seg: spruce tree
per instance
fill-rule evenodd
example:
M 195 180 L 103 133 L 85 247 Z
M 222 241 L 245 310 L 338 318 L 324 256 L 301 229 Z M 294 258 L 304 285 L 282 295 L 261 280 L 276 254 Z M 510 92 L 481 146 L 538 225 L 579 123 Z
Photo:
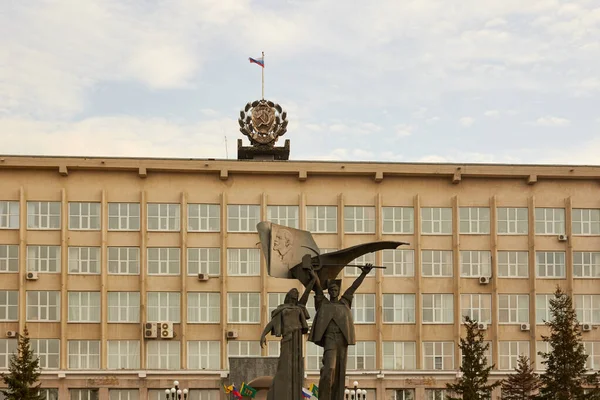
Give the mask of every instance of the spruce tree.
M 18 336 L 18 345 L 17 352 L 11 356 L 9 366 L 9 374 L 2 374 L 2 379 L 7 388 L 0 391 L 5 396 L 6 400 L 44 400 L 44 396 L 40 392 L 40 384 L 38 380 L 40 376 L 39 360 L 30 347 L 30 341 L 26 325 L 23 334 Z
M 520 354 L 517 361 L 518 361 L 514 374 L 509 375 L 508 379 L 502 382 L 502 400 L 534 400 L 540 386 L 540 383 L 538 375 L 534 373 L 534 369 L 528 357 Z
M 462 364 L 460 368 L 461 375 L 456 383 L 449 383 L 445 386 L 450 393 L 447 397 L 448 400 L 486 400 L 491 399 L 491 394 L 494 388 L 498 387 L 501 383 L 500 381 L 488 384 L 488 377 L 494 365 L 487 365 L 487 360 L 484 353 L 489 349 L 489 344 L 484 344 L 484 336 L 482 331 L 478 329 L 478 323 L 465 316 L 466 338 L 461 338 L 459 347 L 462 354 Z

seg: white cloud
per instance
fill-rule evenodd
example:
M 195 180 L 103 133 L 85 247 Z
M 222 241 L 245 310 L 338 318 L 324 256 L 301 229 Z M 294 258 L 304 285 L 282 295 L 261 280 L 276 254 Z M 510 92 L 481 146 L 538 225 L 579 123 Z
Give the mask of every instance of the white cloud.
M 532 123 L 534 126 L 547 127 L 564 127 L 570 125 L 570 120 L 564 118 L 552 116 L 544 116 L 546 117 L 541 117 L 536 120 Z
M 496 118 L 500 115 L 500 111 L 498 110 L 489 110 L 484 112 L 484 116 L 491 118 Z
M 403 124 L 399 124 L 395 126 L 395 133 L 396 137 L 404 137 L 412 135 L 415 129 L 415 127 L 411 125 Z
M 471 117 L 461 117 L 459 120 L 459 124 L 464 127 L 467 128 L 473 125 L 475 121 L 475 119 Z

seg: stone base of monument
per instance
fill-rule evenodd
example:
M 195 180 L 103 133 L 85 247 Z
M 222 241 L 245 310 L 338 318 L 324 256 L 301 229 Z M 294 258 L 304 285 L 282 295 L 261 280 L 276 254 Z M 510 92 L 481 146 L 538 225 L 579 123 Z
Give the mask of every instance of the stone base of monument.
M 235 384 L 239 390 L 243 382 L 258 390 L 255 400 L 263 400 L 267 398 L 267 394 L 277 370 L 278 357 L 230 357 L 229 362 L 230 370 L 229 377 L 222 383 L 227 384 Z

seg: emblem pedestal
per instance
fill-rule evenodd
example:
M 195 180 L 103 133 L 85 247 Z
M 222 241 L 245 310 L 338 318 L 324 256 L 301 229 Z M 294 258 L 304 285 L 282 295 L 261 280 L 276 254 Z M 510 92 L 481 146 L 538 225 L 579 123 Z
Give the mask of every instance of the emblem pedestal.
M 247 159 L 262 160 L 288 160 L 290 151 L 290 140 L 286 138 L 284 146 L 272 147 L 267 145 L 263 146 L 243 146 L 242 139 L 238 139 L 238 159 L 242 159 L 249 160 Z

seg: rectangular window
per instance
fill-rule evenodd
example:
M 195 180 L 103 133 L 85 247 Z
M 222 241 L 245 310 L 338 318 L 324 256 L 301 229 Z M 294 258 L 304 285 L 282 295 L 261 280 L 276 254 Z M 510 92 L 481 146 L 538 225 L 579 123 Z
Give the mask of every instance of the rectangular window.
M 550 321 L 551 317 L 549 305 L 549 301 L 554 298 L 554 294 L 536 294 L 536 324 L 540 325 L 544 325 L 546 321 Z
M 422 313 L 423 323 L 435 323 L 452 324 L 454 321 L 454 314 L 453 294 L 422 294 Z
M 220 205 L 216 204 L 188 204 L 188 231 L 193 232 L 220 232 Z
M 55 230 L 59 230 L 61 227 L 61 202 L 27 202 L 27 223 L 28 229 Z
M 537 276 L 539 278 L 565 278 L 565 252 L 547 252 L 539 251 L 541 252 L 536 252 Z
M 180 204 L 152 203 L 147 203 L 147 209 L 148 213 L 147 217 L 148 229 L 150 231 L 180 231 Z
M 169 341 L 162 340 L 158 341 L 149 341 L 147 344 L 147 368 L 150 369 L 173 370 L 178 370 L 181 368 L 180 359 L 180 342 L 172 340 Z
M 18 311 L 19 307 L 18 300 L 19 300 L 18 291 L 14 291 L 0 290 L 0 321 L 18 321 Z
M 344 206 L 344 227 L 345 233 L 375 233 L 375 207 L 369 206 Z
M 600 235 L 600 209 L 572 209 L 572 231 L 573 235 Z
M 94 340 L 70 340 L 68 343 L 68 369 L 100 369 L 100 341 Z
M 220 323 L 220 293 L 194 292 L 188 292 L 187 318 L 189 323 Z
M 69 258 L 68 260 L 69 274 L 100 274 L 100 247 L 68 247 L 68 254 Z
M 461 314 L 463 318 L 467 316 L 472 320 L 488 324 L 492 322 L 491 315 L 491 294 L 461 294 Z
M 0 245 L 0 273 L 5 272 L 13 273 L 14 272 L 18 272 L 19 266 L 19 245 Z
M 261 355 L 260 345 L 259 341 L 241 341 L 229 341 L 227 344 L 227 353 L 228 357 L 238 357 L 257 356 Z
M 148 312 L 147 315 L 147 322 L 167 322 L 180 323 L 180 292 L 147 292 L 147 308 Z
M 307 228 L 310 232 L 317 233 L 337 233 L 337 206 L 306 206 L 307 220 Z
M 384 234 L 414 234 L 414 207 L 382 207 L 382 230 Z
M 100 203 L 84 202 L 69 202 L 69 230 L 100 230 Z
M 497 255 L 498 269 L 498 276 L 504 278 L 528 278 L 529 272 L 528 251 L 498 251 Z
M 140 369 L 140 340 L 108 340 L 107 343 L 108 348 L 107 351 L 107 365 L 108 369 L 122 370 L 123 369 Z
M 87 323 L 100 323 L 100 292 L 68 292 L 68 300 L 69 304 L 68 313 L 68 322 Z
M 354 322 L 357 323 L 375 323 L 375 294 L 367 294 L 362 293 L 358 294 L 355 294 L 351 309 Z
M 452 235 L 452 208 L 426 208 L 421 208 L 421 234 L 446 235 Z
M 220 397 L 219 390 L 203 389 L 192 389 L 189 393 L 189 395 L 188 400 L 218 400 Z
M 460 251 L 461 273 L 461 277 L 473 277 L 477 278 L 482 277 L 491 277 L 491 251 L 462 251 Z
M 588 356 L 586 363 L 586 367 L 590 370 L 600 370 L 600 342 L 583 342 L 585 350 L 585 352 Z
M 287 226 L 293 228 L 299 228 L 299 206 L 278 206 L 274 205 L 267 207 L 267 220 L 273 223 L 280 225 Z
M 499 314 L 499 323 L 504 324 L 514 324 L 529 323 L 529 295 L 511 294 L 498 294 Z
M 196 275 L 200 273 L 207 274 L 213 276 L 220 276 L 220 248 L 187 248 L 188 255 L 187 260 L 187 271 L 188 275 Z
M 148 275 L 180 275 L 180 248 L 175 248 L 155 247 L 153 248 L 148 248 Z
M 548 342 L 540 341 L 536 341 L 536 355 L 537 353 L 536 362 L 536 370 L 540 370 L 541 371 L 546 370 L 546 366 L 544 362 L 546 358 L 538 353 L 549 353 L 551 349 L 552 348 Z
M 460 234 L 490 234 L 490 209 L 486 207 L 459 207 L 460 223 Z
M 564 208 L 535 208 L 535 232 L 539 235 L 557 235 L 565 233 L 565 212 Z
M 384 342 L 382 347 L 383 351 L 383 368 L 387 370 L 412 370 L 416 369 L 416 346 L 415 342 Z
M 498 369 L 503 370 L 513 370 L 517 365 L 517 360 L 520 354 L 530 358 L 529 341 L 499 341 L 499 362 Z
M 232 276 L 260 276 L 260 253 L 258 249 L 231 249 L 227 249 L 228 259 L 228 274 Z
M 270 357 L 279 357 L 280 355 L 280 341 L 270 341 L 268 342 L 267 343 L 268 347 L 267 348 L 267 356 Z
M 108 203 L 108 230 L 113 231 L 121 230 L 124 231 L 140 231 L 140 203 Z
M 579 252 L 575 251 L 573 254 L 573 276 L 576 278 L 600 278 L 600 252 Z
M 348 346 L 347 370 L 374 370 L 376 365 L 376 341 L 357 341 L 355 346 Z
M 108 292 L 108 323 L 140 323 L 140 292 Z
M 448 393 L 443 389 L 425 389 L 425 399 L 428 400 L 446 400 Z
M 61 270 L 61 257 L 60 246 L 27 246 L 27 270 L 31 272 L 33 271 L 46 273 L 59 273 Z
M 415 323 L 415 294 L 393 294 L 385 293 L 383 296 L 383 323 Z
M 268 313 L 269 319 L 272 314 L 272 310 L 273 312 L 279 305 L 284 304 L 285 297 L 287 293 L 268 293 Z
M 26 318 L 28 322 L 55 322 L 60 321 L 60 291 L 27 291 L 26 295 L 27 301 L 27 314 Z
M 69 389 L 70 399 L 71 400 L 98 400 L 99 398 L 99 393 L 98 389 Z
M 453 277 L 453 256 L 452 251 L 440 250 L 422 250 L 422 276 L 427 277 Z
M 368 263 L 373 264 L 375 263 L 375 253 L 368 253 L 353 260 L 350 264 L 359 265 L 364 265 Z M 357 267 L 352 266 L 344 267 L 344 276 L 351 277 L 357 277 L 361 274 L 361 270 Z M 367 276 L 370 277 L 375 277 L 375 269 L 372 269 Z
M 228 323 L 260 323 L 260 293 L 228 293 Z
M 139 390 L 137 389 L 109 389 L 109 400 L 139 400 Z
M 108 274 L 139 275 L 140 267 L 140 255 L 139 257 L 140 249 L 137 247 L 108 247 Z
M 260 214 L 260 206 L 256 205 L 228 205 L 228 232 L 256 232 L 256 226 L 261 219 Z
M 307 340 L 306 345 L 306 370 L 316 371 L 320 370 L 321 366 L 322 366 L 323 348 Z
M 428 370 L 454 370 L 454 342 L 423 342 L 423 369 Z
M 41 388 L 40 390 L 40 394 L 44 400 L 59 400 L 58 393 L 58 389 L 56 388 Z
M 574 295 L 573 298 L 578 321 L 581 323 L 586 323 L 596 325 L 600 324 L 600 295 L 584 294 L 582 295 Z
M 499 207 L 497 209 L 498 235 L 526 235 L 528 232 L 528 208 L 513 208 Z
M 17 339 L 4 339 L 0 338 L 0 370 L 8 369 L 10 363 L 10 359 L 12 355 L 16 353 L 17 349 Z
M 386 399 L 393 400 L 414 400 L 415 398 L 415 390 L 413 389 L 387 389 L 386 392 L 387 396 Z
M 0 201 L 0 229 L 19 229 L 19 202 L 15 201 Z
M 197 370 L 220 370 L 220 341 L 188 341 L 188 369 Z
M 382 250 L 382 262 L 384 267 L 387 267 L 383 271 L 383 275 L 388 276 L 405 276 L 410 277 L 414 276 L 414 250 L 401 250 L 398 249 L 394 250 Z

